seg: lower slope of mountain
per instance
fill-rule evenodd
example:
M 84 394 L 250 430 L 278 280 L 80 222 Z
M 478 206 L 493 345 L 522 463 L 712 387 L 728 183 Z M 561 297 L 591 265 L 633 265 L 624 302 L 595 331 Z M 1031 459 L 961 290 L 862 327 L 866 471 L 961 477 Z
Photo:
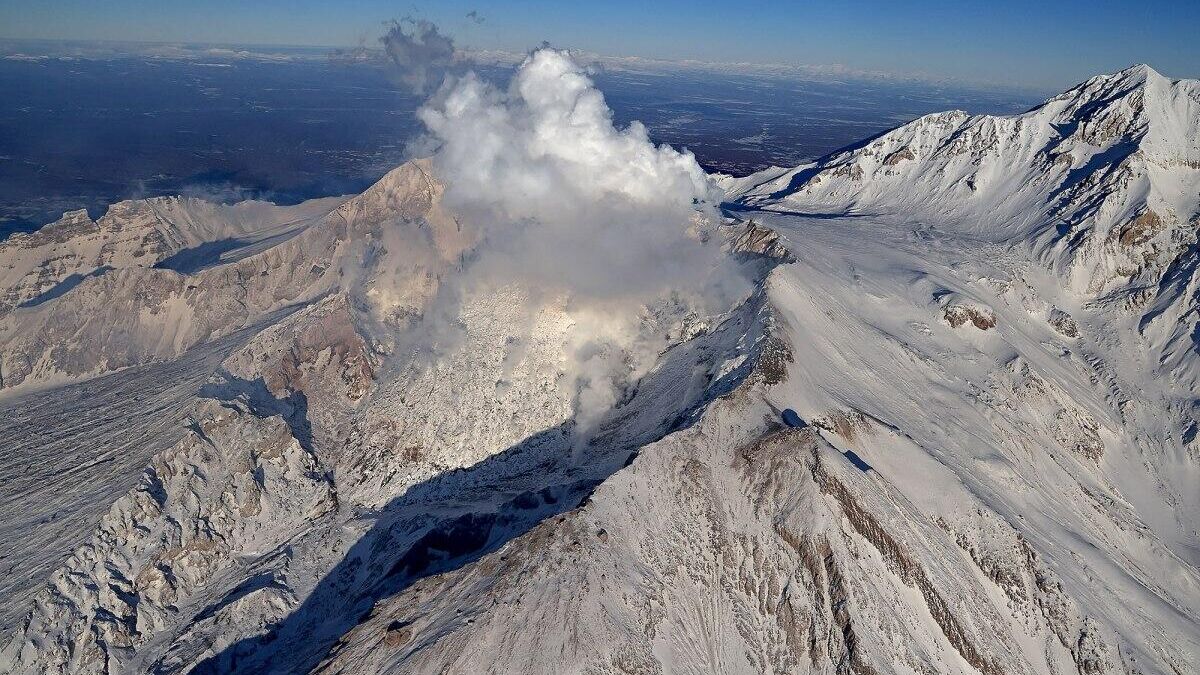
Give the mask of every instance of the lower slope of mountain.
M 667 298 L 624 320 L 516 285 L 454 287 L 453 336 L 426 353 L 403 340 L 468 264 L 475 237 L 447 206 L 429 162 L 408 163 L 352 199 L 257 212 L 253 228 L 210 206 L 211 218 L 153 253 L 79 260 L 7 283 L 13 298 L 0 320 L 3 503 L 3 669 L 14 672 L 1037 673 L 1197 673 L 1200 654 L 1200 484 L 1197 221 L 1200 210 L 1200 86 L 1140 67 L 1092 80 L 1019 117 L 929 116 L 807 166 L 718 181 L 729 195 L 719 236 L 753 288 L 722 311 L 702 317 L 682 298 Z M 582 354 L 625 365 L 600 412 L 580 405 L 591 375 L 574 366 Z M 181 251 L 231 237 L 264 243 L 182 269 L 160 263 Z M 85 223 L 62 250 L 103 248 Z M 54 297 L 28 303 L 72 274 L 84 277 Z

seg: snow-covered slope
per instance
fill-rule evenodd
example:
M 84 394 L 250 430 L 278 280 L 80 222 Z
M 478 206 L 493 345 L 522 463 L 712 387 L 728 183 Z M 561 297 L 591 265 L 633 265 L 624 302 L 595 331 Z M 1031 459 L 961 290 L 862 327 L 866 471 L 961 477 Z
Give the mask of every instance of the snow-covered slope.
M 1075 293 L 1144 303 L 1143 290 L 1159 282 L 1172 266 L 1187 265 L 1198 221 L 1197 196 L 1200 186 L 1200 87 L 1195 80 L 1172 81 L 1143 65 L 1116 74 L 1096 77 L 1020 116 L 971 116 L 958 111 L 930 115 L 816 163 L 785 172 L 774 171 L 729 182 L 742 203 L 771 209 L 858 215 L 903 214 L 926 225 L 952 224 L 954 230 L 993 242 L 1018 242 Z
M 580 672 L 1193 673 L 1200 655 L 1197 451 L 1173 405 L 1196 395 L 1150 378 L 1122 379 L 1155 366 L 1101 346 L 1114 330 L 1136 341 L 1136 316 L 1116 325 L 1082 311 L 1076 319 L 1047 311 L 1019 275 L 1042 274 L 1035 263 L 1018 264 L 1003 246 L 883 220 L 810 218 L 756 212 L 754 219 L 782 234 L 796 262 L 774 270 L 765 285 L 788 377 L 748 381 L 729 398 L 709 407 L 700 424 L 643 449 L 629 467 L 601 485 L 585 507 L 545 523 L 475 564 L 452 563 L 448 572 L 418 580 L 383 600 L 327 655 L 320 672 Z M 808 428 L 779 430 L 784 409 L 795 410 Z
M 221 256 L 241 252 L 256 244 L 277 242 L 337 207 L 345 198 L 315 199 L 293 207 L 281 207 L 261 202 L 244 202 L 227 207 L 194 198 L 166 197 L 115 203 L 101 218 L 93 222 L 83 210 L 66 213 L 61 219 L 31 233 L 17 233 L 0 242 L 0 316 L 23 304 L 37 304 L 61 295 L 88 276 L 98 275 L 115 268 L 162 265 L 176 269 L 192 269 L 219 261 Z
M 201 346 L 170 362 L 131 368 L 80 383 L 6 397 L 0 403 L 0 437 L 4 451 L 0 456 L 0 510 L 6 515 L 0 527 L 0 596 L 7 600 L 0 608 L 0 624 L 11 627 L 28 611 L 28 599 L 75 548 L 88 539 L 98 520 L 117 498 L 137 484 L 139 476 L 153 455 L 178 441 L 193 405 L 196 392 L 222 360 L 264 326 L 252 326 Z
M 0 316 L 1 411 L 32 415 L 32 405 L 107 379 L 63 387 L 53 383 L 103 373 L 128 387 L 152 373 L 196 383 L 198 367 L 221 361 L 207 381 L 164 393 L 160 415 L 179 421 L 174 433 L 155 426 L 108 475 L 84 460 L 81 475 L 106 487 L 45 495 L 44 483 L 71 480 L 66 458 L 33 477 L 15 477 L 29 459 L 4 460 L 4 536 L 31 538 L 3 558 L 12 602 L 0 663 L 11 672 L 1034 673 L 1191 673 L 1200 658 L 1200 556 L 1196 232 L 1200 201 L 1200 86 L 1139 67 L 1093 80 L 1015 117 L 929 116 L 808 166 L 720 180 L 728 190 L 726 248 L 754 284 L 751 292 L 715 316 L 698 316 L 678 297 L 622 318 L 515 286 L 455 286 L 476 236 L 445 207 L 428 163 L 410 163 L 287 239 L 188 271 L 135 264 L 84 279 L 66 292 Z M 581 418 L 580 353 L 629 366 L 607 410 Z M 102 422 L 92 452 L 100 461 L 114 453 L 111 419 L 146 409 L 108 395 L 89 412 Z M 429 353 L 401 338 L 437 306 L 454 331 Z M 45 421 L 44 442 L 82 457 L 76 426 Z M 57 555 L 37 524 L 65 511 Z M 19 458 L 36 455 L 37 430 L 18 423 Z M 100 503 L 136 481 L 100 518 Z M 653 335 L 651 357 L 632 348 Z M 62 417 L 89 410 L 63 401 Z M 139 480 L 132 468 L 152 453 Z M 436 306 L 450 287 L 457 302 Z
M 170 266 L 141 264 L 111 265 L 68 283 L 69 288 L 50 302 L 38 302 L 0 315 L 0 389 L 76 379 L 146 362 L 174 358 L 192 346 L 253 323 L 266 314 L 359 283 L 360 258 L 398 236 L 391 225 L 424 218 L 441 223 L 450 217 L 433 207 L 435 195 L 423 169 L 409 163 L 393 171 L 366 192 L 348 200 L 320 200 L 293 207 L 242 204 L 231 207 L 194 207 L 191 211 L 257 216 L 229 222 L 282 222 L 291 224 L 290 236 L 248 246 L 222 265 L 193 267 L 190 263 L 181 271 Z M 395 304 L 395 312 L 411 307 L 433 289 L 425 272 L 457 256 L 463 245 L 454 229 L 442 226 L 438 240 L 425 243 L 420 232 L 409 245 L 432 245 L 434 255 L 396 263 L 394 271 L 406 289 L 400 296 L 370 300 Z M 81 249 L 98 244 L 87 226 L 84 234 L 68 239 L 67 248 Z M 147 206 L 128 202 L 121 212 L 139 213 L 161 207 L 159 200 Z M 193 239 L 231 225 L 223 224 L 187 230 Z M 315 217 L 299 224 L 293 220 L 297 210 Z M 139 236 L 154 236 L 158 229 L 141 227 Z M 19 239 L 11 245 L 19 249 L 28 239 Z M 161 263 L 162 250 L 151 255 Z

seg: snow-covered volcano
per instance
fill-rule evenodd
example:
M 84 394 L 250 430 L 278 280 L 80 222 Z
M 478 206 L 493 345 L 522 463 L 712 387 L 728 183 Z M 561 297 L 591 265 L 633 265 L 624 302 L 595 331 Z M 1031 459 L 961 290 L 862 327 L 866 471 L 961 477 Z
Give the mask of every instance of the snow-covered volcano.
M 727 192 L 726 221 L 712 233 L 752 286 L 718 311 L 702 315 L 681 295 L 644 303 L 631 318 L 516 285 L 457 284 L 481 236 L 455 214 L 429 161 L 400 166 L 363 195 L 284 208 L 152 200 L 119 205 L 95 223 L 77 213 L 40 232 L 0 243 L 0 376 L 0 490 L 5 639 L 0 664 L 10 672 L 1196 673 L 1200 655 L 1200 491 L 1197 217 L 1200 212 L 1200 82 L 1170 80 L 1143 66 L 1091 80 L 1018 117 L 928 116 L 807 166 L 715 179 Z M 436 351 L 415 352 L 403 338 L 435 305 L 453 309 Z M 612 399 L 582 423 L 580 397 L 602 378 Z

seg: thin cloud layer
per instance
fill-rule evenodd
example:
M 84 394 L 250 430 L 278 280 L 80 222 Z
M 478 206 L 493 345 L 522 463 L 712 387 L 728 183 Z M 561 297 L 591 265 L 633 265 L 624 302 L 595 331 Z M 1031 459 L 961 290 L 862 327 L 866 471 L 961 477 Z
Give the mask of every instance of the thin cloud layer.
M 442 34 L 434 23 L 423 19 L 405 18 L 391 22 L 389 31 L 379 39 L 387 56 L 398 70 L 401 81 L 417 93 L 424 93 L 429 85 L 436 85 L 454 62 L 455 56 L 454 41 L 448 36 Z

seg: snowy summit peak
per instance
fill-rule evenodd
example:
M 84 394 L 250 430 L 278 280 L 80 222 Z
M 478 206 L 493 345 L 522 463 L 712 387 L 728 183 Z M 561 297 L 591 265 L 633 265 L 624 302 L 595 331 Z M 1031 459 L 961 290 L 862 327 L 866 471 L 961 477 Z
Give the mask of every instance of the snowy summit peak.
M 1149 83 L 1158 80 L 1168 79 L 1148 64 L 1142 63 L 1131 66 L 1108 77 L 1115 77 L 1134 82 Z
M 1119 81 L 1132 84 L 1147 83 L 1156 79 L 1167 79 L 1146 63 L 1138 63 L 1119 71 L 1093 76 L 1084 82 L 1088 83 L 1106 81 Z
M 1103 294 L 1119 287 L 1155 286 L 1167 269 L 1186 260 L 1200 212 L 1200 80 L 1171 80 L 1144 64 L 1090 79 L 1020 115 L 997 116 L 950 113 L 924 116 L 869 141 L 788 172 L 765 172 L 728 188 L 745 205 L 795 212 L 866 213 L 911 218 L 913 214 L 1008 245 L 1032 246 L 1083 295 Z
M 1095 76 L 1064 92 L 1051 98 L 1044 104 L 1033 110 L 1039 110 L 1058 102 L 1069 102 L 1069 111 L 1092 117 L 1102 110 L 1129 103 L 1136 115 L 1154 124 L 1158 118 L 1190 114 L 1186 109 L 1190 103 L 1194 107 L 1200 88 L 1200 81 L 1186 79 L 1176 80 L 1163 75 L 1147 64 L 1138 64 L 1117 72 Z

